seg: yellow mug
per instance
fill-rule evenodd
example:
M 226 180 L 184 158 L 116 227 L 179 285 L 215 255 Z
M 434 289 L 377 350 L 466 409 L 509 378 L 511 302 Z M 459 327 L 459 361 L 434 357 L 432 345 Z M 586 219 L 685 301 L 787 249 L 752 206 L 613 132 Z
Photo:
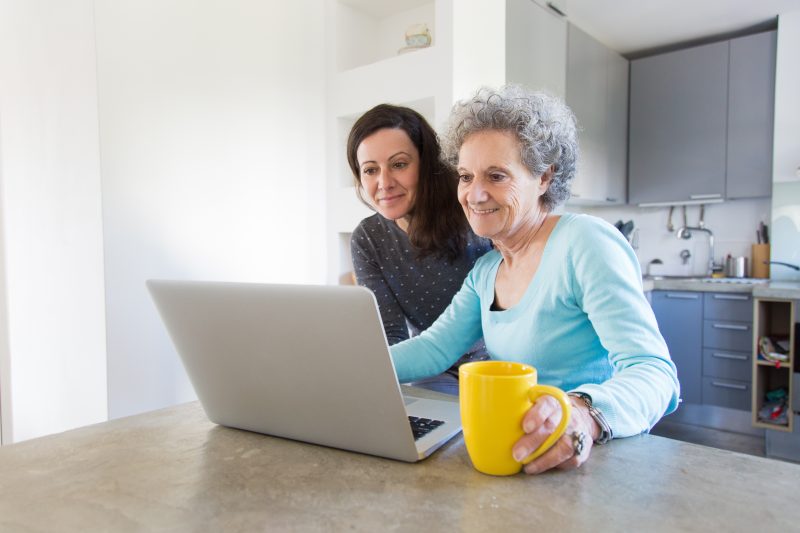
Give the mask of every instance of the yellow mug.
M 482 473 L 499 476 L 516 474 L 527 464 L 547 451 L 565 432 L 571 413 L 571 405 L 565 392 L 555 387 L 537 384 L 537 370 L 533 367 L 522 363 L 498 361 L 480 361 L 462 364 L 459 368 L 459 397 L 464 439 L 469 456 L 475 468 Z M 512 457 L 512 446 L 525 434 L 522 425 L 524 416 L 539 396 L 552 395 L 560 403 L 562 410 L 561 421 L 553 433 L 530 455 L 520 463 Z

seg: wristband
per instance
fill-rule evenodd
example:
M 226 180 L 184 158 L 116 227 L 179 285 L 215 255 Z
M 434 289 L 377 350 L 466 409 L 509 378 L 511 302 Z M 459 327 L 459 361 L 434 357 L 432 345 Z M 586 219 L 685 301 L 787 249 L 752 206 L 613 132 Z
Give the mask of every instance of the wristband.
M 568 393 L 567 395 L 580 399 L 586 406 L 592 419 L 597 423 L 601 431 L 599 437 L 593 441 L 597 445 L 604 444 L 613 438 L 613 433 L 602 412 L 593 406 L 591 395 L 577 391 Z

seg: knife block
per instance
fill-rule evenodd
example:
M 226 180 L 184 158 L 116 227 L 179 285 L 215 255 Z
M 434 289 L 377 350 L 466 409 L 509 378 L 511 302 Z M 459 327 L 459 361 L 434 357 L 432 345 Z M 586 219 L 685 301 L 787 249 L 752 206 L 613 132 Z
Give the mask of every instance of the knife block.
M 768 262 L 770 261 L 770 244 L 753 244 L 751 251 L 751 266 L 752 264 L 751 275 L 754 278 L 769 278 L 770 274 L 770 266 Z

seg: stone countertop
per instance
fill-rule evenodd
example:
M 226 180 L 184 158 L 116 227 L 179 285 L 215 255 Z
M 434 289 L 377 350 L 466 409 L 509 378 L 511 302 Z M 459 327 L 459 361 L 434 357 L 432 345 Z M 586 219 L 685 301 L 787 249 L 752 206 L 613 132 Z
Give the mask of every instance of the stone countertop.
M 553 530 L 576 531 L 775 531 L 796 529 L 800 521 L 800 506 L 796 505 L 800 466 L 646 435 L 616 440 L 593 449 L 591 459 L 578 470 L 534 476 L 490 477 L 474 471 L 459 436 L 422 463 L 409 464 L 221 427 L 210 423 L 197 402 L 104 423 L 0 448 L 0 531 L 304 531 L 379 530 L 424 531 L 443 528 L 459 531 Z
M 644 291 L 662 290 L 703 292 L 752 294 L 755 298 L 779 298 L 800 300 L 800 282 L 784 281 L 766 281 L 754 284 L 719 281 L 713 282 L 703 281 L 697 278 L 668 278 L 658 279 L 644 278 L 643 284 Z

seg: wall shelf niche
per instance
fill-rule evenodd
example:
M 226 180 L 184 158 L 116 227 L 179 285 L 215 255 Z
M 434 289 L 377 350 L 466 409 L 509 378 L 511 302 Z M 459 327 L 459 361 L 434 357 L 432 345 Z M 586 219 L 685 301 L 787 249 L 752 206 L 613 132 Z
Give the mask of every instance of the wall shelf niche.
M 436 25 L 435 0 L 336 0 L 333 5 L 336 30 L 336 67 L 338 72 L 342 72 L 381 61 L 395 56 L 406 47 L 405 34 L 408 27 L 414 24 L 426 24 L 432 36 L 432 47 L 436 42 Z
M 789 432 L 793 431 L 792 388 L 793 369 L 795 364 L 796 341 L 795 304 L 793 300 L 771 299 L 756 299 L 754 303 L 753 371 L 752 422 L 754 427 Z M 768 410 L 771 403 L 767 398 L 767 394 L 781 389 L 785 389 L 785 423 L 773 423 L 764 420 L 763 411 Z M 765 337 L 769 338 L 778 351 L 784 351 L 777 346 L 784 346 L 788 360 L 777 363 L 764 357 L 763 341 Z

